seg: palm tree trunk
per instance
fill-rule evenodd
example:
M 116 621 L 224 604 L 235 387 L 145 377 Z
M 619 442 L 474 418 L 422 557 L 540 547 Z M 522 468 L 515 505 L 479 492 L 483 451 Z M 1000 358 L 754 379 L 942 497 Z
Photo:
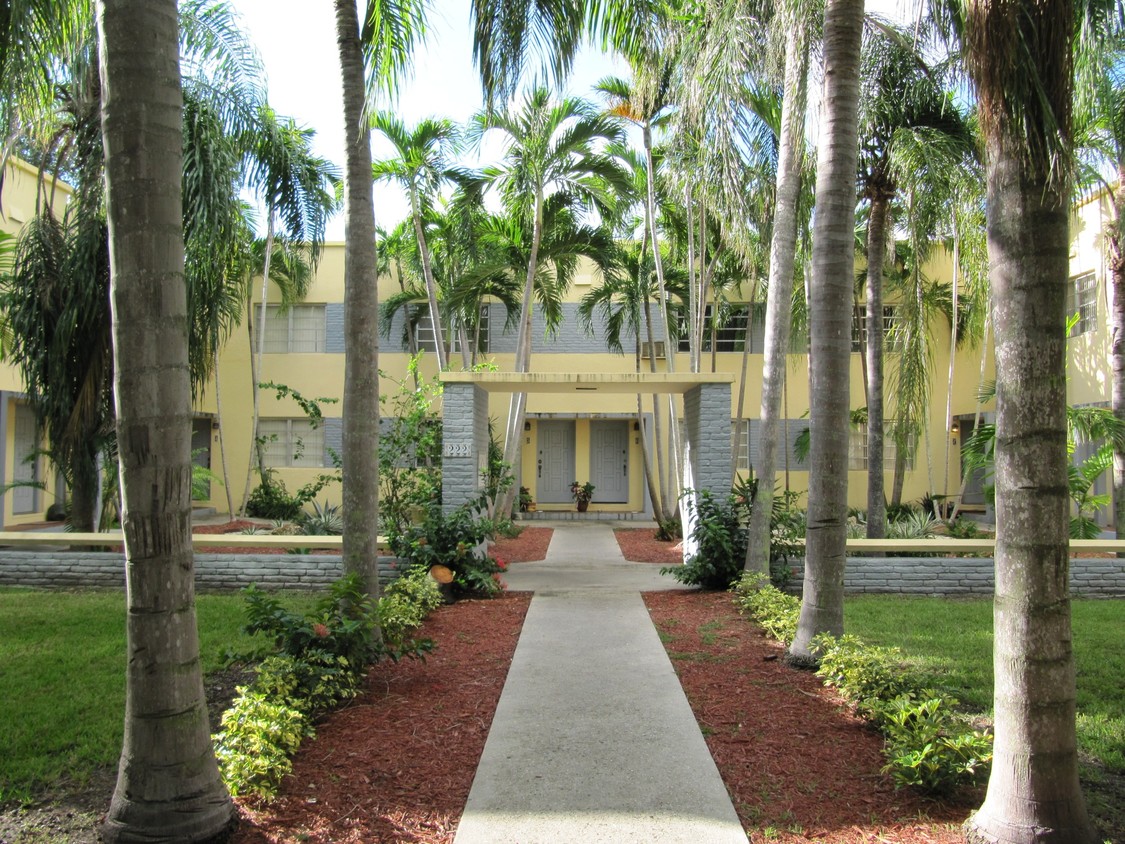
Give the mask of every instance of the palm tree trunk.
M 1069 270 L 1068 243 L 1069 190 L 1046 177 L 1031 178 L 1019 157 L 989 142 L 988 197 L 988 234 L 996 343 L 997 407 L 996 468 L 996 586 L 994 607 L 995 725 L 994 761 L 984 804 L 969 821 L 970 841 L 1091 843 L 1095 840 L 1079 785 L 1075 733 L 1075 677 L 1068 585 L 1068 539 L 1069 505 L 1067 475 L 1065 297 Z
M 813 250 L 813 278 L 810 385 L 812 400 L 809 501 L 803 598 L 796 636 L 789 650 L 792 658 L 799 661 L 814 659 L 811 640 L 822 631 L 839 636 L 843 631 L 843 580 L 845 557 L 848 467 L 850 360 L 850 304 L 854 266 L 855 179 L 858 139 L 857 118 L 860 49 L 864 8 L 863 0 L 827 0 L 823 34 L 824 73 L 823 120 L 820 130 Z
M 959 313 L 960 238 L 956 216 L 954 214 L 953 227 L 952 280 L 952 312 L 947 383 L 946 409 L 944 416 L 944 476 L 942 488 L 944 496 L 949 494 L 949 467 L 951 440 L 953 382 L 955 370 L 954 365 L 959 323 Z
M 1111 314 L 1111 362 L 1112 366 L 1111 407 L 1116 418 L 1125 423 L 1125 251 L 1122 234 L 1122 225 L 1125 218 L 1125 195 L 1122 188 L 1125 183 L 1125 165 L 1119 168 L 1118 188 L 1114 198 L 1115 217 L 1108 241 L 1109 260 L 1113 294 Z M 1115 448 L 1113 470 L 1113 497 L 1115 534 L 1118 539 L 1125 539 L 1125 453 Z
M 224 425 L 222 408 L 220 379 L 219 354 L 216 349 L 214 369 L 216 412 L 216 418 L 218 426 L 218 433 L 221 467 L 223 482 L 228 508 L 227 513 L 232 520 L 235 514 L 230 484 L 227 456 L 225 446 Z
M 996 365 L 997 412 L 995 453 L 996 523 L 994 622 L 994 755 L 985 801 L 965 826 L 969 842 L 1091 844 L 1096 841 L 1079 784 L 1076 730 L 1076 681 L 1069 592 L 1069 501 L 1066 404 L 1066 299 L 1069 276 L 1072 67 L 1075 10 L 1069 1 L 1023 3 L 982 2 L 970 7 L 967 61 L 978 90 L 987 163 L 986 201 Z M 1016 74 L 1045 81 L 1031 89 L 1012 83 Z
M 884 336 L 882 306 L 884 257 L 887 249 L 887 222 L 890 196 L 877 191 L 871 198 L 867 248 L 866 297 L 867 302 L 866 313 L 867 425 L 867 472 L 868 476 L 866 537 L 871 538 L 884 538 L 886 533 L 886 518 L 884 452 L 883 366 Z
M 188 324 L 182 220 L 182 101 L 178 63 L 177 6 L 172 0 L 99 0 L 97 7 L 103 99 L 102 124 L 106 161 L 107 211 L 110 239 L 117 426 L 126 556 L 127 638 L 126 702 L 124 739 L 116 787 L 102 831 L 106 841 L 210 841 L 225 836 L 234 816 L 233 805 L 220 778 L 211 743 L 196 624 L 191 526 L 191 391 L 188 358 Z
M 421 257 L 434 338 L 439 370 L 444 372 L 448 367 L 448 359 L 445 343 L 440 310 L 437 298 L 437 286 L 433 276 L 431 258 L 422 223 L 416 188 L 410 184 L 409 191 L 412 218 Z
M 256 461 L 261 483 L 265 484 L 267 480 L 263 443 L 259 439 L 260 393 L 261 368 L 264 352 L 264 339 L 266 331 L 268 287 L 275 233 L 274 228 L 274 215 L 272 207 L 268 213 L 259 314 L 259 328 L 256 340 L 256 352 L 251 348 L 252 406 L 251 450 L 247 469 L 240 514 L 245 514 L 250 492 L 250 481 L 253 469 Z M 251 330 L 251 340 L 255 339 Z
M 340 63 L 344 118 L 346 167 L 344 205 L 345 211 L 345 363 L 342 448 L 343 562 L 345 573 L 361 573 L 373 598 L 380 594 L 377 574 L 378 500 L 378 425 L 379 419 L 377 253 L 371 173 L 370 134 L 365 112 L 365 81 L 356 0 L 334 0 L 337 42 Z
M 749 526 L 745 569 L 768 574 L 770 553 L 770 518 L 776 474 L 775 456 L 777 448 L 779 411 L 785 386 L 790 334 L 797 234 L 797 221 L 801 176 L 809 54 L 806 27 L 799 14 L 791 23 L 787 36 L 781 133 L 776 185 L 776 207 L 771 244 L 764 344 L 763 383 L 759 414 L 760 423 L 758 456 L 755 471 L 757 490 Z
M 535 199 L 533 234 L 527 273 L 521 306 L 520 325 L 517 337 L 515 372 L 522 373 L 530 371 L 532 344 L 531 332 L 535 277 L 537 273 L 539 252 L 542 237 L 543 221 L 543 191 L 538 189 Z M 504 463 L 516 470 L 521 451 L 522 431 L 526 415 L 526 392 L 512 394 L 504 453 Z M 504 493 L 499 506 L 499 513 L 510 513 L 517 490 L 513 483 Z

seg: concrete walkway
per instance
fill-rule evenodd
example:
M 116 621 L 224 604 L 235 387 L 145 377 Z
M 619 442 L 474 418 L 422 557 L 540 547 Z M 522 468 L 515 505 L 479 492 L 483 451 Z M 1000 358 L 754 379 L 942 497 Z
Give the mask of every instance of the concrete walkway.
M 686 842 L 697 844 L 747 841 L 688 703 L 641 598 L 641 590 L 679 588 L 675 580 L 659 575 L 659 566 L 625 563 L 608 524 L 570 524 L 556 528 L 545 562 L 514 565 L 507 578 L 510 589 L 535 592 L 455 840 L 455 844 L 593 844 L 597 842 Z

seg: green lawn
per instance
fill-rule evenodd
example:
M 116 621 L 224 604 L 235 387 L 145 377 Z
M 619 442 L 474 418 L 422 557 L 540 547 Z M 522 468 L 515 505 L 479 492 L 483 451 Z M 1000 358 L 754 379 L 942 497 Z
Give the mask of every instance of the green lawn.
M 993 688 L 991 601 L 895 596 L 857 596 L 846 599 L 845 629 L 872 644 L 901 647 L 910 662 L 935 678 L 935 684 L 948 690 L 973 711 L 991 713 Z M 1077 668 L 1078 742 L 1083 755 L 1082 780 L 1093 815 L 1111 830 L 1125 821 L 1125 705 L 1125 600 L 1072 600 L 1073 644 Z
M 70 780 L 83 781 L 98 767 L 115 764 L 120 753 L 123 728 L 125 653 L 125 609 L 123 592 L 48 592 L 19 589 L 0 589 L 0 725 L 0 803 L 29 797 L 38 790 Z M 206 673 L 222 667 L 230 655 L 245 654 L 265 644 L 243 634 L 242 597 L 233 595 L 198 595 L 197 607 L 203 669 Z M 311 605 L 313 598 L 301 595 L 290 599 L 301 606 Z

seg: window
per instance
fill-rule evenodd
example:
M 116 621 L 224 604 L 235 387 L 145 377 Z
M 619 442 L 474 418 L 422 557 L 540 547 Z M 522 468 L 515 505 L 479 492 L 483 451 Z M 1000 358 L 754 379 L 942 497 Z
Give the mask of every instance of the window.
M 259 424 L 259 435 L 265 439 L 263 447 L 265 464 L 269 467 L 313 467 L 318 468 L 324 466 L 324 454 L 325 448 L 323 427 L 313 428 L 312 423 L 303 419 L 260 419 Z
M 797 442 L 809 428 L 808 418 L 788 419 L 777 419 L 777 442 L 774 457 L 775 470 L 780 472 L 786 469 L 801 471 L 806 471 L 808 467 L 805 463 L 797 459 Z M 759 419 L 743 420 L 735 466 L 735 470 L 750 471 L 758 458 L 761 424 Z M 732 420 L 732 441 L 738 420 Z
M 410 317 L 413 321 L 416 342 L 419 349 L 430 353 L 436 353 L 436 343 L 434 335 L 433 325 L 428 306 L 424 303 L 411 306 Z M 485 352 L 489 351 L 489 308 L 487 304 L 480 307 L 478 352 Z M 452 336 L 446 336 L 446 342 L 450 347 L 452 353 L 460 352 L 460 344 L 457 332 L 453 331 Z M 471 342 L 477 326 L 466 326 L 467 334 Z
M 1096 328 L 1097 312 L 1097 283 L 1094 271 L 1073 277 L 1068 293 L 1067 311 L 1068 316 L 1077 314 L 1078 320 L 1073 330 L 1076 335 L 1092 331 Z
M 861 305 L 853 309 L 853 319 L 851 347 L 852 353 L 863 353 L 866 348 L 867 333 L 866 328 L 866 320 L 867 316 L 866 305 Z M 894 329 L 896 320 L 898 319 L 897 310 L 894 306 L 883 306 L 883 322 L 884 342 Z
M 867 424 L 856 425 L 850 429 L 848 456 L 849 470 L 858 471 L 866 471 L 868 467 L 867 442 Z M 894 471 L 897 453 L 896 444 L 891 434 L 893 427 L 893 420 L 886 420 L 884 426 L 884 447 L 883 462 L 885 471 Z M 913 470 L 917 441 L 916 434 L 912 432 L 909 436 L 906 463 L 906 470 Z
M 653 357 L 653 351 L 655 348 L 655 358 L 659 360 L 665 359 L 666 355 L 666 350 L 665 341 L 658 340 L 651 343 L 647 342 L 643 342 L 641 348 L 641 355 L 643 359 L 649 359 Z
M 268 304 L 264 342 L 264 353 L 323 353 L 325 349 L 325 305 L 295 305 L 288 308 L 283 312 L 280 306 Z
M 712 338 L 717 352 L 741 352 L 746 338 L 749 307 L 745 305 L 721 307 L 719 313 L 720 321 L 717 327 L 713 327 L 714 305 L 706 305 L 702 343 L 702 352 L 712 352 Z M 678 348 L 679 352 L 688 352 L 689 348 L 687 317 L 683 316 L 679 330 L 680 336 Z

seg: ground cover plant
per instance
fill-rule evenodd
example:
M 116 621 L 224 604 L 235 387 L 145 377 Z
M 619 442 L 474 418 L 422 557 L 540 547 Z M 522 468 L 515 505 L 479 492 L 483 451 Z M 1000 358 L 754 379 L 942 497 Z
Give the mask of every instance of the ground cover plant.
M 871 644 L 901 647 L 906 663 L 960 700 L 964 711 L 992 716 L 992 605 L 990 601 L 898 596 L 851 596 L 846 601 L 846 628 Z M 1077 727 L 1083 788 L 1092 814 L 1105 834 L 1117 842 L 1125 842 L 1125 688 L 1120 681 L 1125 674 L 1125 650 L 1122 646 L 1125 600 L 1072 600 L 1073 645 L 1077 669 Z

